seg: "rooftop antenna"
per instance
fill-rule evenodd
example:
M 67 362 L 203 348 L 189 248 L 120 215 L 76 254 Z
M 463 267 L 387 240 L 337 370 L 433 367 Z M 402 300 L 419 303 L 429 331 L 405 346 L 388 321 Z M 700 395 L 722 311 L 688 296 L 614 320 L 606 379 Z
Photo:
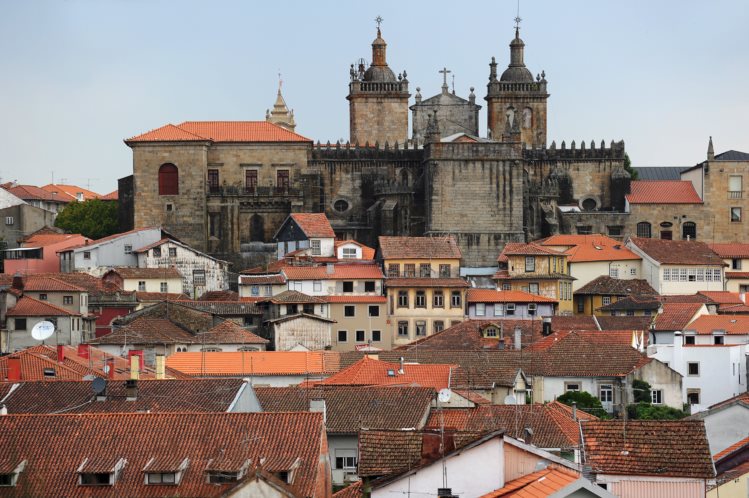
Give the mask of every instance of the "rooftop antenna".
M 520 24 L 522 20 L 520 16 L 520 0 L 517 0 L 517 11 L 515 19 L 514 20 L 515 22 L 516 34 L 519 30 Z
M 455 94 L 455 76 L 453 73 L 452 78 L 452 92 L 454 96 Z

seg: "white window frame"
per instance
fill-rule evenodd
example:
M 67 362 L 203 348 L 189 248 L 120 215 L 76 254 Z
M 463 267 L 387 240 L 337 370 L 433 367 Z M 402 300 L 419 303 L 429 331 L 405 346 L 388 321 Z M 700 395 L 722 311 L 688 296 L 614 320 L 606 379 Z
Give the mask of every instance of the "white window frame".
M 357 259 L 357 250 L 354 246 L 354 248 L 348 247 L 343 247 L 341 253 L 341 258 L 344 259 Z
M 310 239 L 310 244 L 311 254 L 314 256 L 320 256 L 321 254 L 321 243 L 320 239 Z
M 316 281 L 313 281 L 313 291 L 316 292 L 321 292 L 322 290 L 322 281 L 318 280 L 314 280 Z
M 613 403 L 614 399 L 614 393 L 613 384 L 599 384 L 599 400 L 603 403 Z
M 475 312 L 476 316 L 485 316 L 486 312 L 486 307 L 485 303 L 476 303 L 475 306 Z
M 494 306 L 494 316 L 503 316 L 504 314 L 504 305 L 501 303 L 496 303 Z
M 652 389 L 651 392 L 651 403 L 655 405 L 658 405 L 663 404 L 663 390 L 661 389 Z
M 160 282 L 160 292 L 163 293 L 168 293 L 168 282 Z
M 5 224 L 8 225 L 13 225 L 14 223 L 14 217 L 12 216 L 7 216 L 5 219 Z

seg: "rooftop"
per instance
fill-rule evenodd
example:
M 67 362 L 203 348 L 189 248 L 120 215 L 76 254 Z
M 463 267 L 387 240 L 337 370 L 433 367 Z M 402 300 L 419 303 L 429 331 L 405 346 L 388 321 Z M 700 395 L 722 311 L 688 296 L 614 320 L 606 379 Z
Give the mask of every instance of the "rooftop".
M 568 263 L 575 263 L 605 261 L 640 260 L 641 258 L 625 247 L 622 242 L 600 234 L 592 235 L 554 235 L 537 242 L 539 244 L 543 246 L 570 246 L 564 251 L 568 256 Z
M 631 295 L 646 296 L 657 296 L 657 292 L 653 289 L 645 279 L 621 279 L 613 278 L 607 275 L 603 275 L 596 278 L 582 287 L 575 291 L 575 295 L 606 295 L 627 296 Z
M 49 184 L 42 187 L 41 188 L 58 196 L 67 197 L 71 200 L 79 200 L 79 193 L 82 197 L 82 200 L 87 201 L 85 200 L 102 199 L 101 195 L 90 190 L 75 185 L 55 184 Z
M 686 325 L 682 330 L 694 331 L 698 334 L 709 335 L 716 331 L 723 331 L 728 335 L 749 335 L 749 316 L 743 315 L 702 315 Z
M 119 275 L 124 279 L 181 279 L 182 275 L 175 267 L 155 268 L 118 267 L 116 267 L 111 269 L 108 273 L 115 273 Z
M 330 374 L 336 372 L 340 369 L 339 356 L 336 352 L 320 351 L 302 352 L 290 351 L 281 351 L 264 352 L 198 352 L 176 353 L 169 356 L 166 362 L 168 367 L 190 376 L 201 377 L 243 377 L 255 375 L 264 376 L 290 375 L 295 376 L 310 375 L 317 376 Z
M 518 256 L 533 255 L 542 256 L 546 255 L 561 256 L 565 254 L 556 250 L 544 247 L 536 243 L 516 243 L 512 242 L 506 244 L 498 258 L 499 262 L 508 262 L 508 256 L 513 256 L 520 255 Z
M 581 478 L 580 474 L 569 469 L 553 466 L 524 476 L 507 482 L 504 487 L 484 495 L 480 498 L 500 498 L 504 497 L 511 498 L 542 498 L 558 496 L 557 493 L 563 490 L 570 485 Z
M 708 244 L 711 249 L 721 257 L 727 259 L 736 259 L 749 258 L 749 243 L 732 242 L 734 243 L 714 243 Z
M 627 200 L 630 204 L 702 204 L 703 201 L 695 190 L 691 181 L 657 180 L 649 181 L 631 181 L 631 193 L 625 196 Z
M 89 344 L 108 345 L 116 345 L 137 344 L 141 345 L 154 344 L 201 344 L 205 345 L 226 344 L 265 344 L 269 341 L 258 336 L 230 320 L 224 320 L 203 333 L 198 334 L 196 330 L 187 330 L 174 321 L 166 318 L 142 316 L 120 327 L 115 327 L 111 333 L 91 340 Z
M 662 264 L 699 265 L 724 266 L 723 259 L 710 249 L 706 243 L 694 240 L 689 241 L 675 240 L 669 240 L 645 238 L 630 238 L 631 243 L 654 260 Z
M 455 239 L 449 236 L 437 237 L 405 237 L 379 236 L 379 245 L 382 257 L 384 260 L 394 259 L 461 259 L 462 255 L 459 247 Z
M 320 382 L 316 385 L 323 386 L 329 386 L 333 385 L 342 386 L 409 386 L 428 387 L 436 390 L 451 387 L 451 380 L 453 373 L 457 369 L 456 365 L 442 364 L 422 364 L 404 363 L 402 371 L 400 364 L 377 360 L 365 356 L 361 360 Z
M 695 315 L 702 307 L 702 303 L 676 303 L 666 302 L 662 304 L 662 312 L 655 316 L 654 331 L 681 331 L 691 322 Z
M 384 276 L 379 265 L 371 264 L 330 264 L 332 265 L 309 266 L 285 266 L 282 271 L 287 280 L 331 280 L 354 279 L 383 279 Z
M 126 145 L 151 142 L 180 142 L 184 141 L 215 142 L 262 142 L 311 142 L 311 140 L 277 125 L 264 121 L 187 121 L 177 125 L 169 124 L 134 137 L 125 140 Z
M 293 213 L 288 216 L 295 222 L 308 238 L 316 237 L 325 238 L 335 238 L 335 233 L 332 228 L 328 219 L 324 213 Z
M 6 316 L 13 317 L 49 317 L 72 316 L 81 316 L 80 313 L 73 312 L 44 301 L 38 300 L 25 295 L 16 302 L 15 306 L 11 308 L 7 311 Z

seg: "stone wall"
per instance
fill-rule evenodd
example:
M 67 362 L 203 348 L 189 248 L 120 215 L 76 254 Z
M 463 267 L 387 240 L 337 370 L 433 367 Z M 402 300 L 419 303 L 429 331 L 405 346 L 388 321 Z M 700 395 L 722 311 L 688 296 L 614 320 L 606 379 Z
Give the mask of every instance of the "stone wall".
M 749 182 L 749 161 L 731 161 L 713 160 L 705 163 L 702 169 L 702 174 L 704 181 L 704 201 L 710 210 L 709 217 L 713 230 L 711 237 L 711 242 L 731 242 L 741 240 L 746 236 L 749 223 L 749 197 L 744 186 Z M 729 180 L 730 176 L 742 176 L 742 191 L 729 192 Z M 731 221 L 731 210 L 734 206 L 741 209 L 741 221 Z M 706 236 L 701 239 L 707 240 Z
M 392 145 L 396 143 L 404 144 L 408 139 L 408 94 L 397 94 L 391 95 L 374 95 L 358 94 L 350 96 L 350 143 L 368 144 L 373 145 L 377 143 L 383 146 L 386 142 Z

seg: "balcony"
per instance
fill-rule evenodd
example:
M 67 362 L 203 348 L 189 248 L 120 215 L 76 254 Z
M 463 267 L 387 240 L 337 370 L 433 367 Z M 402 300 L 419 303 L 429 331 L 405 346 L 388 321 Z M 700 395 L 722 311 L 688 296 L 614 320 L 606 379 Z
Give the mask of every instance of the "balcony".
M 207 190 L 208 196 L 225 197 L 232 196 L 260 198 L 261 197 L 275 197 L 279 198 L 286 197 L 297 197 L 301 195 L 301 190 L 293 187 L 265 187 L 259 186 L 254 188 L 249 187 L 225 185 L 221 186 L 209 185 Z
M 728 198 L 731 199 L 742 199 L 743 197 L 743 191 L 728 191 Z

